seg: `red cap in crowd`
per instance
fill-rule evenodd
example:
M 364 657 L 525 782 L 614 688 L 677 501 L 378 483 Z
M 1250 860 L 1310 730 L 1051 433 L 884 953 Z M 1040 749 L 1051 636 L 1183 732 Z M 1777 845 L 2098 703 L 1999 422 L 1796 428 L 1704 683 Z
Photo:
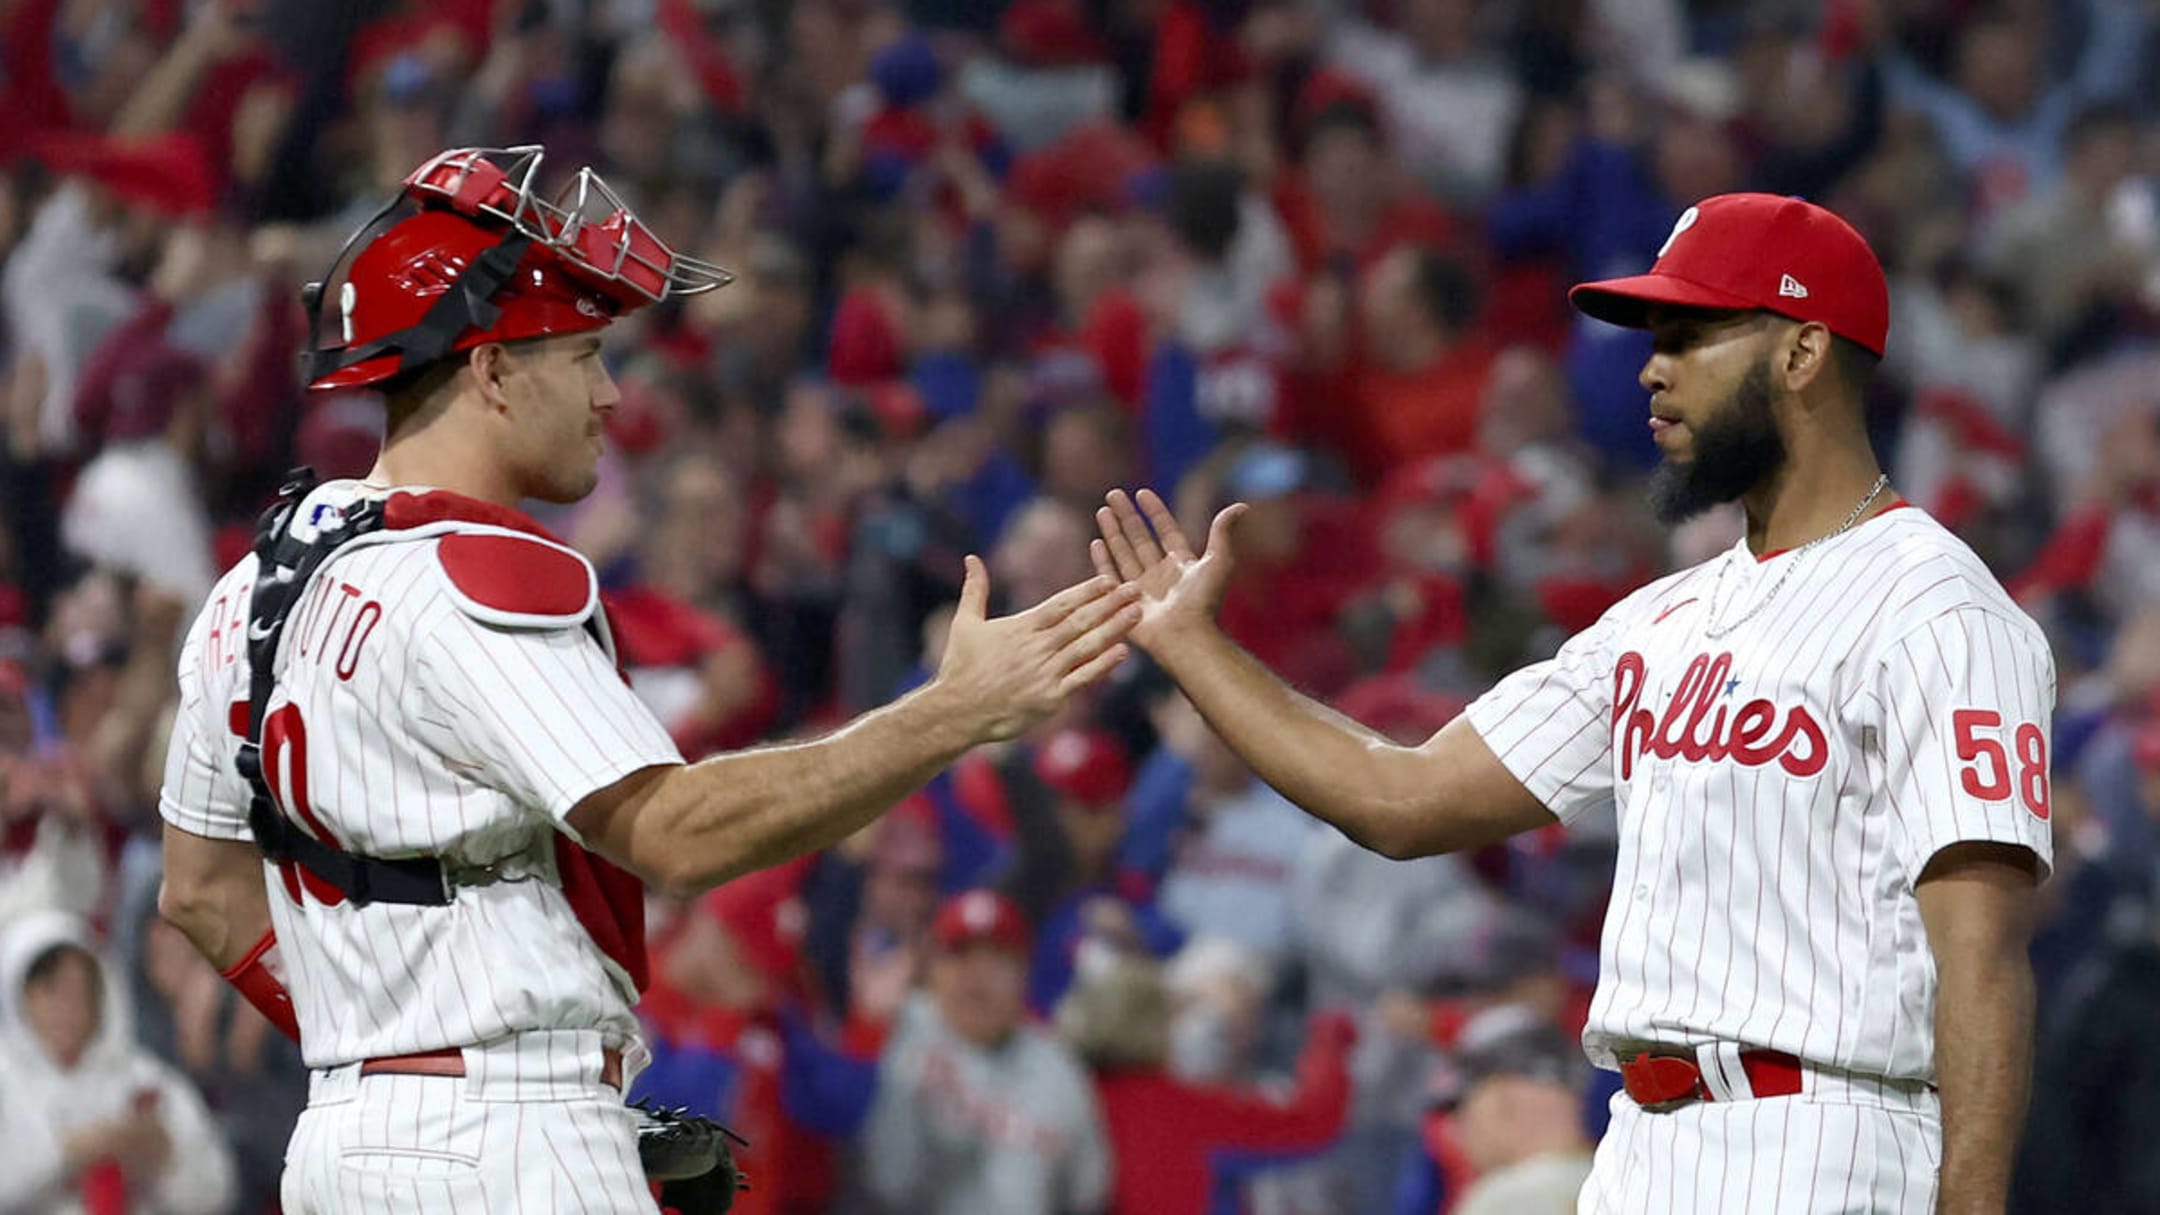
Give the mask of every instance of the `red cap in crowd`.
M 1041 68 L 1069 66 L 1103 61 L 1107 56 L 1106 48 L 1088 24 L 1085 14 L 1074 0 L 1018 0 L 1006 8 L 999 22 L 999 39 L 1004 52 L 1023 65 Z
M 1052 735 L 1036 752 L 1033 771 L 1042 782 L 1056 792 L 1093 807 L 1106 807 L 1121 800 L 1131 782 L 1131 770 L 1123 748 L 1115 738 L 1103 731 L 1069 728 Z
M 1577 285 L 1569 295 L 1576 308 L 1593 317 L 1626 327 L 1645 328 L 1648 307 L 1659 304 L 1734 310 L 1766 310 L 1798 320 L 1820 322 L 1832 332 L 1881 355 L 1885 349 L 1889 319 L 1888 288 L 1881 265 L 1863 237 L 1832 211 L 1797 198 L 1738 192 L 1709 198 L 1683 212 L 1648 274 Z
M 167 216 L 189 216 L 210 210 L 216 202 L 216 178 L 205 148 L 194 136 L 180 132 L 142 138 L 126 138 L 74 132 L 56 132 L 33 138 L 29 149 L 56 175 L 89 177 L 124 201 Z
M 1030 931 L 1018 906 L 1009 897 L 991 890 L 977 889 L 964 892 L 947 900 L 939 910 L 932 924 L 932 936 L 941 949 L 956 950 L 976 943 L 989 942 L 1019 954 L 1029 950 Z
M 1129 208 L 1139 184 L 1157 165 L 1152 149 L 1134 132 L 1115 123 L 1095 122 L 1074 130 L 1053 143 L 1016 159 L 1006 180 L 1006 197 L 1011 203 L 1033 213 L 1052 228 L 1061 229 L 1085 213 L 1117 214 Z
M 807 909 L 800 895 L 800 887 L 809 867 L 806 858 L 730 881 L 706 894 L 701 901 L 701 911 L 717 920 L 727 931 L 744 963 L 779 983 L 790 985 L 797 979 L 803 965 L 802 946 L 808 923 Z

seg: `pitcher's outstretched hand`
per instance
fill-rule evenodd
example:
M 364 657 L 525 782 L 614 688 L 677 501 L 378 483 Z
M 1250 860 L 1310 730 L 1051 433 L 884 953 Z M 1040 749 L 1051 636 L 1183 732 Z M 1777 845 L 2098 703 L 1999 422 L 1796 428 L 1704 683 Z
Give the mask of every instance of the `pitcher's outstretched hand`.
M 1241 501 L 1225 507 L 1212 521 L 1205 550 L 1196 555 L 1166 504 L 1152 490 L 1141 489 L 1135 498 L 1113 489 L 1095 515 L 1102 538 L 1091 542 L 1090 555 L 1098 571 L 1140 589 L 1141 617 L 1130 633 L 1132 641 L 1151 651 L 1184 629 L 1210 622 L 1219 608 L 1233 563 L 1229 530 L 1247 508 Z

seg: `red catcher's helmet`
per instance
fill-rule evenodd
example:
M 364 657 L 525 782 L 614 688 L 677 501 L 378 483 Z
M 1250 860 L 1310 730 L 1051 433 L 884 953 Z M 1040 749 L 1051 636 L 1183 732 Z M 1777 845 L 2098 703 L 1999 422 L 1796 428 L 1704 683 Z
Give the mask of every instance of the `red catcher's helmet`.
M 551 200 L 534 190 L 545 149 L 523 146 L 504 149 L 467 148 L 443 152 L 413 171 L 398 196 L 349 240 L 323 282 L 308 285 L 304 296 L 317 333 L 306 368 L 309 390 L 345 389 L 381 382 L 485 342 L 569 334 L 603 327 L 616 317 L 675 295 L 700 293 L 733 281 L 730 271 L 670 250 L 590 168 L 584 168 Z M 336 309 L 339 341 L 322 344 L 325 297 Z

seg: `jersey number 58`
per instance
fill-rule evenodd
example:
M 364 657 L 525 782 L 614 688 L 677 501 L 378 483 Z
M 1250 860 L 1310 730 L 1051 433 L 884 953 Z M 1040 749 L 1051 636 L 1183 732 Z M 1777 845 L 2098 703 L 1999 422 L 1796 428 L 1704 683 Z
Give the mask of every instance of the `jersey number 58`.
M 2013 757 L 2003 742 L 2004 723 L 1999 711 L 1979 709 L 1963 709 L 1953 712 L 1952 723 L 1958 759 L 1966 762 L 1960 773 L 1962 789 L 1968 794 L 1983 801 L 2006 801 L 2016 789 L 2027 809 L 2042 821 L 2050 815 L 2050 792 L 2047 738 L 2034 722 L 2019 723 L 2011 734 L 2016 770 L 2013 778 Z

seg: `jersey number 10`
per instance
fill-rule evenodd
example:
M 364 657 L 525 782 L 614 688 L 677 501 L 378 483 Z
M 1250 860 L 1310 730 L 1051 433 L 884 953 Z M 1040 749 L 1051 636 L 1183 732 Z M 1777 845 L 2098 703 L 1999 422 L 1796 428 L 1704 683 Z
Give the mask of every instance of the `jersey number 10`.
M 286 816 L 295 818 L 320 841 L 336 848 L 343 847 L 313 812 L 307 791 L 307 730 L 298 706 L 289 702 L 270 714 L 264 724 L 262 747 L 263 772 L 274 799 Z M 301 903 L 303 890 L 329 907 L 345 902 L 345 893 L 297 862 L 288 860 L 277 865 L 285 888 L 295 904 Z

